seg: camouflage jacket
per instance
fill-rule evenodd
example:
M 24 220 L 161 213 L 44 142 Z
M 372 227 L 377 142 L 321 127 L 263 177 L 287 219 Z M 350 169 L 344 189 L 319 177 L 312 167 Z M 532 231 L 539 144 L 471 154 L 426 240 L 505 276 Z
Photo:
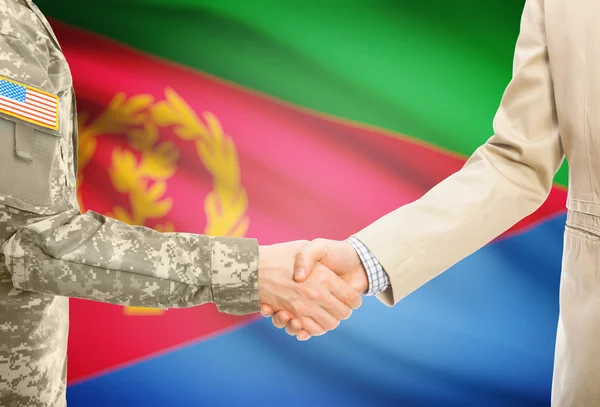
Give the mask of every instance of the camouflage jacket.
M 125 305 L 162 308 L 188 307 L 214 301 L 220 311 L 235 314 L 251 313 L 258 310 L 257 269 L 258 248 L 255 239 L 221 238 L 185 233 L 160 233 L 145 227 L 131 226 L 91 211 L 81 215 L 76 197 L 77 135 L 75 100 L 70 71 L 56 39 L 47 21 L 31 0 L 0 0 L 0 243 L 2 247 L 0 260 L 0 405 L 8 407 L 65 406 L 66 352 L 68 328 L 68 296 Z

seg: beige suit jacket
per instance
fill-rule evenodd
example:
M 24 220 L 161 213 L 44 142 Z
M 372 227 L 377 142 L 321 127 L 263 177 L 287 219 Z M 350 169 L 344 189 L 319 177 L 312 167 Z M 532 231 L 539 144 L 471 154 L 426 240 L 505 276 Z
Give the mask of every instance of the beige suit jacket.
M 554 176 L 566 155 L 570 168 L 567 222 L 560 299 L 560 316 L 558 324 L 552 399 L 555 406 L 600 406 L 600 43 L 600 0 L 526 0 L 515 53 L 513 78 L 507 87 L 494 120 L 494 135 L 472 155 L 462 169 L 437 185 L 420 199 L 383 217 L 356 235 L 376 256 L 390 276 L 391 287 L 378 297 L 387 304 L 392 305 L 460 260 L 473 253 L 539 207 L 548 196 Z

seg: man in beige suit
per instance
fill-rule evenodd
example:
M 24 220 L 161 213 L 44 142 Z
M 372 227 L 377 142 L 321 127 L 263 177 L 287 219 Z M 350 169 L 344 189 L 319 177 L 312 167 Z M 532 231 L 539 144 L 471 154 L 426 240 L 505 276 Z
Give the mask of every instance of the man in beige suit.
M 368 250 L 362 259 L 367 269 L 374 263 L 379 264 L 390 285 L 377 295 L 381 301 L 391 306 L 462 259 L 476 251 L 539 207 L 548 196 L 554 176 L 566 154 L 570 167 L 568 207 L 560 293 L 560 315 L 558 323 L 552 395 L 552 406 L 600 406 L 600 83 L 600 2 L 593 0 L 526 0 L 516 47 L 513 77 L 506 90 L 494 120 L 494 136 L 476 150 L 461 170 L 444 180 L 418 200 L 383 217 L 354 236 L 355 242 L 316 240 L 297 257 L 297 280 L 307 275 L 317 259 L 348 280 L 366 272 L 351 243 L 361 242 Z M 302 319 L 288 323 L 287 331 L 307 340 L 310 330 L 301 331 Z M 283 311 L 273 321 L 280 326 L 291 316 Z M 264 307 L 263 312 L 269 315 L 270 307 Z

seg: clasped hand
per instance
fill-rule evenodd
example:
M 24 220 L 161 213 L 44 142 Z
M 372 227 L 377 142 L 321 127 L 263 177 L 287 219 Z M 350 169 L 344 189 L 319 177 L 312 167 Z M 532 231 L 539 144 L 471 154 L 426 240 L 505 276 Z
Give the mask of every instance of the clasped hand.
M 259 247 L 259 296 L 261 304 L 261 313 L 266 317 L 273 316 L 273 324 L 279 328 L 285 327 L 288 334 L 295 336 L 300 340 L 307 340 L 312 336 L 319 336 L 336 328 L 342 320 L 346 319 L 362 304 L 361 293 L 367 289 L 368 283 L 365 270 L 358 256 L 350 244 L 346 242 L 318 239 L 311 242 L 305 241 L 298 241 Z

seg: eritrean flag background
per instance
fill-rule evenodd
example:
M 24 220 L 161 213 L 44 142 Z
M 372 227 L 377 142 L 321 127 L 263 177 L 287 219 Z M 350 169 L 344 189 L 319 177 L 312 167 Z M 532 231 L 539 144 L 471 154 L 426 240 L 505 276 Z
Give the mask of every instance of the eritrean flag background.
M 80 199 L 82 207 L 162 230 L 256 237 L 263 243 L 322 237 L 342 239 L 399 206 L 415 200 L 436 183 L 461 168 L 467 156 L 492 134 L 492 119 L 509 78 L 524 0 L 269 1 L 131 0 L 37 0 L 38 5 L 50 18 L 72 71 L 80 118 Z M 493 243 L 463 261 L 390 309 L 371 297 L 337 331 L 301 344 L 256 315 L 241 318 L 218 314 L 214 305 L 162 312 L 72 300 L 68 400 L 70 407 L 113 406 L 524 406 L 549 405 L 558 299 L 566 175 L 563 167 L 549 199 L 539 211 Z

